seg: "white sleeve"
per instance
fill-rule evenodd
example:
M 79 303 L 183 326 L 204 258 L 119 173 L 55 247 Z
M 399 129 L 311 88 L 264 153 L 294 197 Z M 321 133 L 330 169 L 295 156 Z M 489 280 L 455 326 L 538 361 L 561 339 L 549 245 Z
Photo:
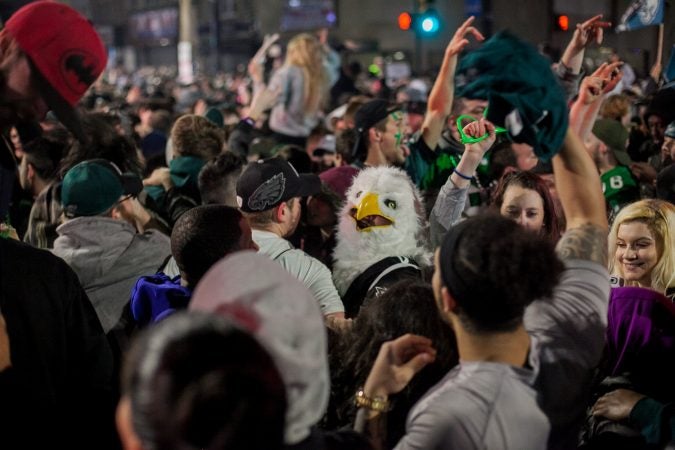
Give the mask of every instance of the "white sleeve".
M 344 312 L 344 306 L 342 301 L 333 282 L 331 274 L 328 268 L 318 260 L 297 249 L 294 249 L 283 254 L 279 259 L 283 266 L 301 280 L 306 287 L 310 290 L 318 302 L 324 316 L 333 313 Z
M 464 210 L 466 202 L 468 196 L 469 186 L 462 188 L 455 187 L 449 179 L 441 188 L 431 212 L 429 220 L 430 224 L 431 241 L 433 248 L 440 246 L 446 233 L 459 221 Z

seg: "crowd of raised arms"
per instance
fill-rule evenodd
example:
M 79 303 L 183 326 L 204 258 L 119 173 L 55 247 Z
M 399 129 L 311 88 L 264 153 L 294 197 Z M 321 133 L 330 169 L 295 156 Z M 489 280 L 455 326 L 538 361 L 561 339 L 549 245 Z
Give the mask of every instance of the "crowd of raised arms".
M 106 49 L 90 23 L 70 6 L 41 0 L 18 9 L 0 32 L 0 345 L 0 447 L 7 450 L 52 448 L 149 450 L 228 449 L 653 449 L 675 444 L 675 88 L 665 84 L 658 62 L 644 79 L 616 54 L 592 67 L 585 50 L 601 45 L 608 23 L 599 15 L 577 24 L 560 59 L 553 59 L 507 30 L 486 38 L 469 18 L 450 36 L 437 72 L 388 83 L 381 73 L 363 73 L 353 58 L 353 43 L 337 46 L 325 30 L 291 36 L 281 52 L 279 35 L 267 36 L 247 67 L 235 74 L 200 75 L 190 84 L 179 83 L 171 69 L 147 68 L 131 73 L 107 64 Z

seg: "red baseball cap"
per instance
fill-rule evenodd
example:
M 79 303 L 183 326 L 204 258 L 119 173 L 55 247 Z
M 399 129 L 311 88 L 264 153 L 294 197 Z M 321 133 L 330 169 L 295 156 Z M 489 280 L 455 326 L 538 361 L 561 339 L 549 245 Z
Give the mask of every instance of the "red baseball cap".
M 82 133 L 79 118 L 74 107 L 90 86 L 98 77 L 105 68 L 107 61 L 106 51 L 102 41 L 90 22 L 73 8 L 64 4 L 51 1 L 36 1 L 21 8 L 10 17 L 5 26 L 6 31 L 16 40 L 19 47 L 28 57 L 32 65 L 34 74 L 43 99 L 62 122 L 80 139 Z

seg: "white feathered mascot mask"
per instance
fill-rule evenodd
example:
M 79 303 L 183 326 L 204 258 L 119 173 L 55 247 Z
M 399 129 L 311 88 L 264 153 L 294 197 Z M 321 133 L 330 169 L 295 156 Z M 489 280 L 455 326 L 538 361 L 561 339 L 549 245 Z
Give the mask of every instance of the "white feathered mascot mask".
M 418 264 L 426 266 L 431 264 L 431 253 L 428 247 L 427 224 L 421 194 L 404 171 L 393 167 L 382 167 L 365 168 L 354 179 L 346 195 L 346 202 L 340 214 L 337 235 L 337 242 L 334 252 L 333 278 L 339 293 L 343 296 L 354 279 L 375 263 L 389 256 L 404 256 L 413 258 Z

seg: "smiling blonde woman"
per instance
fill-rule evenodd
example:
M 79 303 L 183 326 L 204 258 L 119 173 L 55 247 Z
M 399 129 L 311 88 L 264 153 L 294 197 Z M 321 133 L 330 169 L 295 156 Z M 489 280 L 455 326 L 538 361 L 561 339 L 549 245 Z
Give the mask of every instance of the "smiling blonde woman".
M 628 205 L 619 212 L 611 228 L 609 236 L 609 270 L 612 275 L 622 278 L 625 286 L 636 286 L 650 288 L 668 296 L 668 289 L 675 287 L 675 205 L 665 201 L 650 199 L 636 202 Z

